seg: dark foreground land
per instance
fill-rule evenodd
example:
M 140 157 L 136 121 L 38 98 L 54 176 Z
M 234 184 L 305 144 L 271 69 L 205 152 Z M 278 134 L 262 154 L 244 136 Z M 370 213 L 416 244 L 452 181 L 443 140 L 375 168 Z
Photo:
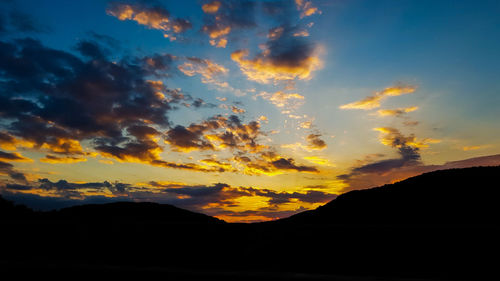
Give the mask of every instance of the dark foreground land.
M 499 280 L 500 226 L 499 221 L 500 167 L 481 167 L 432 172 L 397 183 L 367 190 L 346 193 L 322 207 L 275 222 L 251 224 L 229 224 L 214 218 L 169 206 L 149 203 L 118 203 L 74 207 L 48 213 L 36 212 L 20 207 L 0 198 L 1 249 L 0 254 L 0 268 L 3 273 L 64 275 L 69 278 L 88 276 L 134 277 L 139 278 L 158 276 L 168 280 L 252 280 L 261 279 L 284 280 Z

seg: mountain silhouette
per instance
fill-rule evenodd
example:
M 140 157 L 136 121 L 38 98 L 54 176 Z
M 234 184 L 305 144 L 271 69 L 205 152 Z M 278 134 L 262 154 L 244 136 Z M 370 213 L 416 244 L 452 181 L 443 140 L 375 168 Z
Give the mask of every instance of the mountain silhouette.
M 94 204 L 75 206 L 66 208 L 56 211 L 45 213 L 48 218 L 55 219 L 64 219 L 94 221 L 119 221 L 128 223 L 139 222 L 175 223 L 179 224 L 208 223 L 223 223 L 223 221 L 210 216 L 185 210 L 171 205 L 146 202 L 116 202 L 104 204 Z
M 420 280 L 499 280 L 498 261 L 500 229 L 498 217 L 499 184 L 500 167 L 478 167 L 437 171 L 410 178 L 396 183 L 370 189 L 347 192 L 321 207 L 273 222 L 247 224 L 227 223 L 212 217 L 184 210 L 168 205 L 149 203 L 121 202 L 99 205 L 82 205 L 49 212 L 33 211 L 0 198 L 0 241 L 5 241 L 0 247 L 0 270 L 15 273 L 33 272 L 71 276 L 87 273 L 92 276 L 128 277 L 143 278 L 153 275 L 174 280 L 249 280 L 262 279 L 285 280 L 406 280 L 411 277 Z
M 303 212 L 279 221 L 282 222 L 293 223 L 348 224 L 499 224 L 498 216 L 500 212 L 500 205 L 497 201 L 500 197 L 500 167 L 475 167 L 471 168 L 443 170 L 431 172 L 410 178 L 399 182 L 365 190 L 357 190 L 345 193 L 328 203 L 314 210 Z

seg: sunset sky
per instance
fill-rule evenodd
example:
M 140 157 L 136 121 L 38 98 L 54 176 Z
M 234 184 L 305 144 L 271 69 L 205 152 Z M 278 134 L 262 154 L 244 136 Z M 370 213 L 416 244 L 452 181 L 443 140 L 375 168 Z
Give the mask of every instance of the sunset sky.
M 214 216 L 230 222 L 249 222 L 276 219 L 322 205 L 344 192 L 381 185 L 437 169 L 500 164 L 500 1 L 379 1 L 319 0 L 235 1 L 57 1 L 0 1 L 0 192 L 4 197 L 37 209 L 46 210 L 85 203 L 101 203 L 122 200 L 165 203 Z

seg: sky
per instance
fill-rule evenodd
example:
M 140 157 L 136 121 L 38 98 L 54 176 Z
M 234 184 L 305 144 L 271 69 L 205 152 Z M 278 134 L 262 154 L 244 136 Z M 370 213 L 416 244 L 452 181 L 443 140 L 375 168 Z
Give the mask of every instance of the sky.
M 121 201 L 149 201 L 168 204 L 214 216 L 229 222 L 249 222 L 273 220 L 318 207 L 346 192 L 390 183 L 433 170 L 484 165 L 500 165 L 500 83 L 497 78 L 500 71 L 500 1 L 358 1 L 352 0 L 200 1 L 19 1 L 0 1 L 0 195 L 39 210 L 50 210 L 79 204 Z

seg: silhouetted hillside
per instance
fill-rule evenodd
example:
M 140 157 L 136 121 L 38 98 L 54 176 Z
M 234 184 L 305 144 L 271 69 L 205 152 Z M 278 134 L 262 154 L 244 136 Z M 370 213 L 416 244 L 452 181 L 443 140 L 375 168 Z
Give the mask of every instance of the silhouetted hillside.
M 32 272 L 73 276 L 85 273 L 91 276 L 132 277 L 143 280 L 145 276 L 160 275 L 163 279 L 180 280 L 254 280 L 258 279 L 291 280 L 404 280 L 411 278 L 415 280 L 499 280 L 498 263 L 500 228 L 498 223 L 500 166 L 431 172 L 401 182 L 371 189 L 346 193 L 322 207 L 272 223 L 240 224 L 226 223 L 211 217 L 186 211 L 172 206 L 150 203 L 118 203 L 78 206 L 47 213 L 33 212 L 0 199 L 0 209 L 18 217 L 0 220 L 0 241 L 4 241 L 0 250 L 0 270 L 18 275 L 27 272 Z
M 138 222 L 177 223 L 185 224 L 194 223 L 223 223 L 223 221 L 210 216 L 178 208 L 171 205 L 146 202 L 114 202 L 116 203 L 83 205 L 65 208 L 58 211 L 52 211 L 45 214 L 52 219 L 65 219 L 90 221 L 105 221 Z
M 10 201 L 6 200 L 0 196 L 0 220 L 10 220 L 25 219 L 30 218 L 33 216 L 34 212 L 30 209 L 25 206 L 21 205 L 17 205 Z
M 499 224 L 498 215 L 500 211 L 500 167 L 474 167 L 476 168 L 456 169 L 436 171 L 414 177 L 392 184 L 370 189 L 352 191 L 341 195 L 327 204 L 311 211 L 306 211 L 280 221 L 289 223 L 342 224 L 464 224 Z

